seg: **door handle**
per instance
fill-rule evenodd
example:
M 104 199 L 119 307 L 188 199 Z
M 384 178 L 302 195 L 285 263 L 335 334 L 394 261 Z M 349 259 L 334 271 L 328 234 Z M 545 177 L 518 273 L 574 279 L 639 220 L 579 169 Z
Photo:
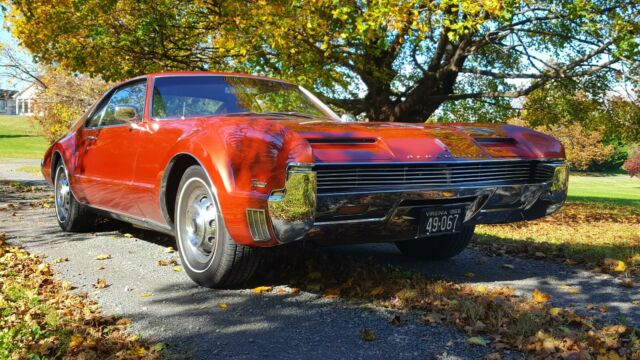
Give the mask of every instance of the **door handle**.
M 96 136 L 88 135 L 89 136 L 85 136 L 85 139 L 88 141 L 96 141 L 97 139 L 97 137 Z

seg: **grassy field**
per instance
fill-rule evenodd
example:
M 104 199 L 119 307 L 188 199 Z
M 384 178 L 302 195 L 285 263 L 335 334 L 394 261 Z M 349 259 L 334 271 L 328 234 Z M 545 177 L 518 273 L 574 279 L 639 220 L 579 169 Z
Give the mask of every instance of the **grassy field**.
M 0 116 L 0 158 L 10 158 L 37 159 L 41 158 L 48 145 L 47 140 L 38 134 L 33 123 L 28 118 L 16 116 Z
M 606 174 L 596 175 L 575 175 L 571 176 L 569 188 L 569 199 L 573 201 L 606 203 L 617 205 L 628 205 L 640 208 L 640 179 L 632 178 L 625 174 L 614 174 L 610 175 Z

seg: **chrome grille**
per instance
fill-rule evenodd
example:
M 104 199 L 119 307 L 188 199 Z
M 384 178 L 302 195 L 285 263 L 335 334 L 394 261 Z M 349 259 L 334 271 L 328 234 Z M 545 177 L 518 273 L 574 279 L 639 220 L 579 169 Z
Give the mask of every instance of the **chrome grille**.
M 510 184 L 538 183 L 551 180 L 553 173 L 553 169 L 549 169 L 541 161 L 485 161 L 483 162 L 466 162 L 399 164 L 378 163 L 360 164 L 316 164 L 318 193 L 332 193 L 373 190 L 378 189 L 419 188 L 463 185 Z

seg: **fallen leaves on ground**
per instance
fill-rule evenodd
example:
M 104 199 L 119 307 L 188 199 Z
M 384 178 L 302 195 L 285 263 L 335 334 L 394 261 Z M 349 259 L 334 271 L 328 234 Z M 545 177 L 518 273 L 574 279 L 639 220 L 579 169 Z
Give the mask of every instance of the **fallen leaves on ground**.
M 95 260 L 104 260 L 111 259 L 111 255 L 110 254 L 106 254 L 102 253 L 104 254 L 100 254 L 95 257 Z
M 105 278 L 99 278 L 93 286 L 95 288 L 99 289 L 103 289 L 109 286 Z
M 160 259 L 162 260 L 158 260 L 157 265 L 160 266 L 173 266 L 177 265 L 177 261 L 174 259 Z
M 535 259 L 556 259 L 569 266 L 580 264 L 594 270 L 622 277 L 631 277 L 640 280 L 640 209 L 628 206 L 610 205 L 580 202 L 567 202 L 562 209 L 551 215 L 538 220 L 499 225 L 484 225 L 476 227 L 476 237 L 473 245 L 489 255 L 507 255 Z M 627 282 L 625 286 L 634 284 Z
M 27 252 L 21 248 L 7 245 L 3 234 L 0 234 L 0 319 L 0 358 L 31 359 L 57 358 L 74 359 L 96 359 L 101 358 L 124 359 L 155 359 L 160 357 L 162 348 L 154 347 L 129 334 L 127 330 L 130 320 L 101 314 L 96 303 L 87 299 L 86 295 L 71 293 L 71 284 L 54 278 L 49 266 L 38 257 Z
M 640 357 L 640 331 L 630 326 L 623 326 L 614 331 L 607 327 L 600 327 L 587 315 L 576 313 L 572 308 L 551 307 L 550 295 L 538 290 L 532 292 L 531 297 L 517 296 L 514 289 L 506 286 L 492 287 L 485 285 L 460 284 L 449 281 L 428 279 L 417 273 L 408 272 L 396 267 L 377 263 L 372 259 L 365 261 L 346 256 L 309 250 L 303 255 L 299 255 L 297 261 L 279 262 L 280 266 L 273 274 L 297 274 L 287 278 L 286 282 L 303 290 L 325 296 L 330 295 L 356 303 L 360 302 L 397 310 L 413 310 L 423 312 L 422 320 L 427 325 L 446 323 L 453 325 L 468 334 L 468 339 L 478 338 L 486 340 L 486 346 L 490 346 L 497 351 L 508 349 L 520 351 L 532 358 L 581 358 L 584 354 L 599 355 L 612 351 L 630 357 Z M 262 286 L 251 291 L 259 293 L 270 290 L 270 286 Z
M 532 293 L 532 299 L 534 302 L 542 304 L 548 302 L 550 299 L 550 295 L 544 293 L 537 289 L 534 289 Z
M 228 308 L 228 304 L 224 303 L 219 303 L 217 306 L 222 309 L 226 309 Z

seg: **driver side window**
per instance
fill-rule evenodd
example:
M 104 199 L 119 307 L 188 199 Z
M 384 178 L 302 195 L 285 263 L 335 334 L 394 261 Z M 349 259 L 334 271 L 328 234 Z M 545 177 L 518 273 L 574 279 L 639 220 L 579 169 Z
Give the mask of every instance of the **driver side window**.
M 87 123 L 86 127 L 100 127 L 124 124 L 125 122 L 120 121 L 115 118 L 115 108 L 118 106 L 130 106 L 136 109 L 136 113 L 141 117 L 143 113 L 146 95 L 147 82 L 146 79 L 124 85 L 116 90 L 111 96 L 108 101 L 103 102 L 89 119 Z

